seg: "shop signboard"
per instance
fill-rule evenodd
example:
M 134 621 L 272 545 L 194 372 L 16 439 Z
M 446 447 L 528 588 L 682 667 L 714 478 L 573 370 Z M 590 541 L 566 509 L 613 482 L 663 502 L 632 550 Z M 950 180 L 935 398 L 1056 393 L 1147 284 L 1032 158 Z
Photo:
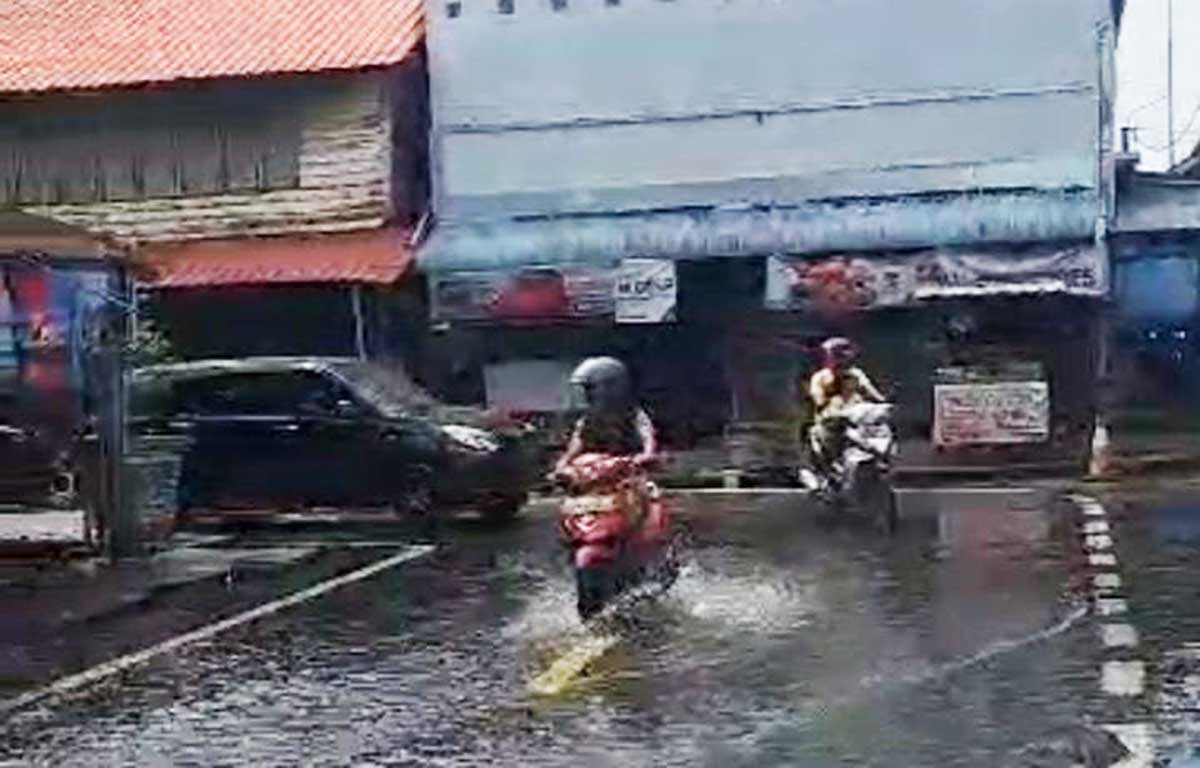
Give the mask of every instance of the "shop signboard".
M 1031 249 L 1017 252 L 1003 251 L 924 251 L 916 260 L 916 299 L 970 296 L 1035 294 L 1048 293 L 1100 297 L 1107 293 L 1109 284 L 1107 262 L 1103 251 L 1089 244 L 1051 249 Z
M 664 259 L 626 259 L 621 262 L 614 288 L 616 323 L 661 323 L 672 322 L 676 320 L 677 282 L 675 262 Z
M 969 445 L 1001 445 L 1045 442 L 1049 437 L 1050 413 L 1049 385 L 1044 381 L 975 381 L 968 383 L 941 383 L 934 386 L 934 444 L 942 448 Z
M 617 271 L 610 267 L 566 266 L 532 267 L 515 271 L 448 272 L 432 276 L 432 312 L 435 320 L 448 321 L 532 322 L 612 316 L 614 312 L 614 286 Z
M 772 257 L 768 259 L 765 303 L 768 308 L 786 310 L 866 310 L 916 304 L 924 300 L 953 297 L 1050 293 L 1100 297 L 1108 291 L 1108 271 L 1103 252 L 1089 245 L 1074 247 L 1020 251 L 943 251 L 933 250 L 876 256 Z

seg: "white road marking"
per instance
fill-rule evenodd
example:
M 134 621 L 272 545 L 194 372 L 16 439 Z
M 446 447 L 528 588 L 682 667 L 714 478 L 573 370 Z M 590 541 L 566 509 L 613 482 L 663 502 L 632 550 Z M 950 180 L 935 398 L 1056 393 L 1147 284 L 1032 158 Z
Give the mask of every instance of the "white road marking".
M 664 495 L 676 497 L 685 496 L 810 496 L 813 495 L 808 489 L 784 487 L 766 487 L 756 488 L 752 487 L 726 488 L 713 488 L 677 489 L 663 488 Z
M 1095 611 L 1102 617 L 1125 616 L 1129 609 L 1126 600 L 1110 595 L 1122 588 L 1121 576 L 1115 572 L 1119 565 L 1111 533 L 1111 526 L 1104 518 L 1106 514 L 1104 507 L 1092 498 L 1073 495 L 1072 500 L 1087 519 L 1082 525 L 1083 545 L 1088 554 L 1088 564 L 1094 569 L 1114 569 L 1092 573 L 1091 579 L 1095 592 Z M 1143 660 L 1113 660 L 1101 663 L 1101 687 L 1105 694 L 1116 697 L 1140 696 L 1144 691 L 1146 683 L 1146 666 Z M 1154 752 L 1153 732 L 1149 724 L 1115 724 L 1103 727 L 1121 740 L 1130 752 L 1130 756 L 1116 765 L 1122 768 L 1143 768 L 1153 765 Z M 1107 651 L 1136 648 L 1141 640 L 1133 624 L 1115 621 L 1099 625 L 1100 640 Z
M 1132 625 L 1125 623 L 1101 624 L 1100 631 L 1102 642 L 1106 648 L 1128 648 L 1137 647 L 1139 640 L 1138 633 Z
M 1200 661 L 1200 643 L 1192 642 L 1188 642 L 1182 644 L 1179 648 L 1169 651 L 1165 654 L 1167 658 L 1194 661 Z
M 46 686 L 0 703 L 0 714 L 7 714 L 47 699 L 70 693 L 166 654 L 215 637 L 230 630 L 280 612 L 288 608 L 310 601 L 343 587 L 366 579 L 381 572 L 427 555 L 437 548 L 431 545 L 410 546 L 404 551 L 279 599 L 183 634 L 138 651 L 122 656 L 79 673 L 62 678 Z
M 1038 489 L 1030 487 L 960 486 L 952 486 L 946 487 L 940 486 L 936 488 L 914 488 L 898 489 L 898 492 L 909 494 L 977 494 L 981 495 L 990 494 L 1025 495 L 1037 493 Z
M 1071 495 L 1066 498 L 1079 508 L 1085 515 L 1092 516 L 1102 516 L 1106 513 L 1104 507 L 1097 501 L 1091 497 L 1080 495 Z
M 1150 768 L 1154 763 L 1154 732 L 1153 727 L 1150 723 L 1103 724 L 1101 728 L 1117 737 L 1131 753 L 1128 757 L 1114 765 L 1113 768 Z
M 1128 697 L 1142 695 L 1145 685 L 1145 664 L 1139 660 L 1133 661 L 1106 661 L 1102 667 L 1102 688 L 1105 693 L 1112 696 L 1124 696 Z
M 1096 609 L 1098 614 L 1102 616 L 1107 617 L 1126 614 L 1128 610 L 1127 602 L 1123 599 L 1106 597 L 1096 599 Z

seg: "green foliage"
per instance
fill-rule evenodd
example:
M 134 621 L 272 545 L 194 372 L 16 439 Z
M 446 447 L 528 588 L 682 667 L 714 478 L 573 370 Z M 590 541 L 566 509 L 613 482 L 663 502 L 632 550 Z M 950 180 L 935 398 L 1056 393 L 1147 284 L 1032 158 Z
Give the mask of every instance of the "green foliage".
M 136 330 L 126 348 L 126 360 L 132 368 L 177 361 L 178 357 L 167 333 L 152 320 L 143 318 L 136 326 Z

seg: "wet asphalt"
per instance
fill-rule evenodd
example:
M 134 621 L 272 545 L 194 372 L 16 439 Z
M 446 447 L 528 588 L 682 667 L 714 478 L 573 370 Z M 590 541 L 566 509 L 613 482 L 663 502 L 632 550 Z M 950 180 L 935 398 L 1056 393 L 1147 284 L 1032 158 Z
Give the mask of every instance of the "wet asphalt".
M 636 606 L 616 644 L 558 696 L 540 698 L 527 693 L 528 682 L 588 638 L 573 612 L 572 582 L 555 536 L 552 506 L 535 507 L 515 525 L 500 529 L 464 522 L 437 532 L 438 549 L 428 556 L 159 659 L 64 699 L 48 701 L 1 723 L 0 764 L 75 766 L 642 766 L 899 766 L 1070 765 L 1030 762 L 1029 751 L 1080 725 L 1113 717 L 1097 683 L 1100 653 L 1094 618 L 1086 612 L 1073 514 L 1050 488 L 907 492 L 901 496 L 901 532 L 889 539 L 864 526 L 825 520 L 800 496 L 692 497 L 675 501 L 686 542 L 682 577 L 665 597 Z M 160 625 L 141 615 L 133 637 L 119 623 L 97 629 L 113 652 L 296 589 L 386 554 L 385 547 L 338 550 L 273 577 L 205 587 L 155 609 L 172 617 Z M 257 534 L 257 542 L 277 546 L 310 534 Z M 427 537 L 414 533 L 395 545 Z
M 1112 522 L 1113 545 L 1123 581 L 1122 594 L 1128 605 L 1127 613 L 1109 621 L 1126 623 L 1135 630 L 1137 645 L 1117 654 L 1122 658 L 1142 660 L 1146 666 L 1146 690 L 1128 705 L 1134 719 L 1149 724 L 1155 743 L 1155 751 L 1161 765 L 1177 768 L 1200 768 L 1200 482 L 1193 478 L 1162 478 L 1133 487 L 1111 488 L 1094 495 L 1105 507 Z

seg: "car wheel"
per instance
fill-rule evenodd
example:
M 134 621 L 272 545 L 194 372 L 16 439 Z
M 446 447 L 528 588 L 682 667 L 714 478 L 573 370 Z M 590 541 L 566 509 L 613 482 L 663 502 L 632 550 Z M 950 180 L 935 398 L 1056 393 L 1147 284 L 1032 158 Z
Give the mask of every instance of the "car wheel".
M 430 516 L 434 509 L 432 489 L 428 484 L 422 484 L 409 492 L 400 508 L 413 515 L 420 517 Z

